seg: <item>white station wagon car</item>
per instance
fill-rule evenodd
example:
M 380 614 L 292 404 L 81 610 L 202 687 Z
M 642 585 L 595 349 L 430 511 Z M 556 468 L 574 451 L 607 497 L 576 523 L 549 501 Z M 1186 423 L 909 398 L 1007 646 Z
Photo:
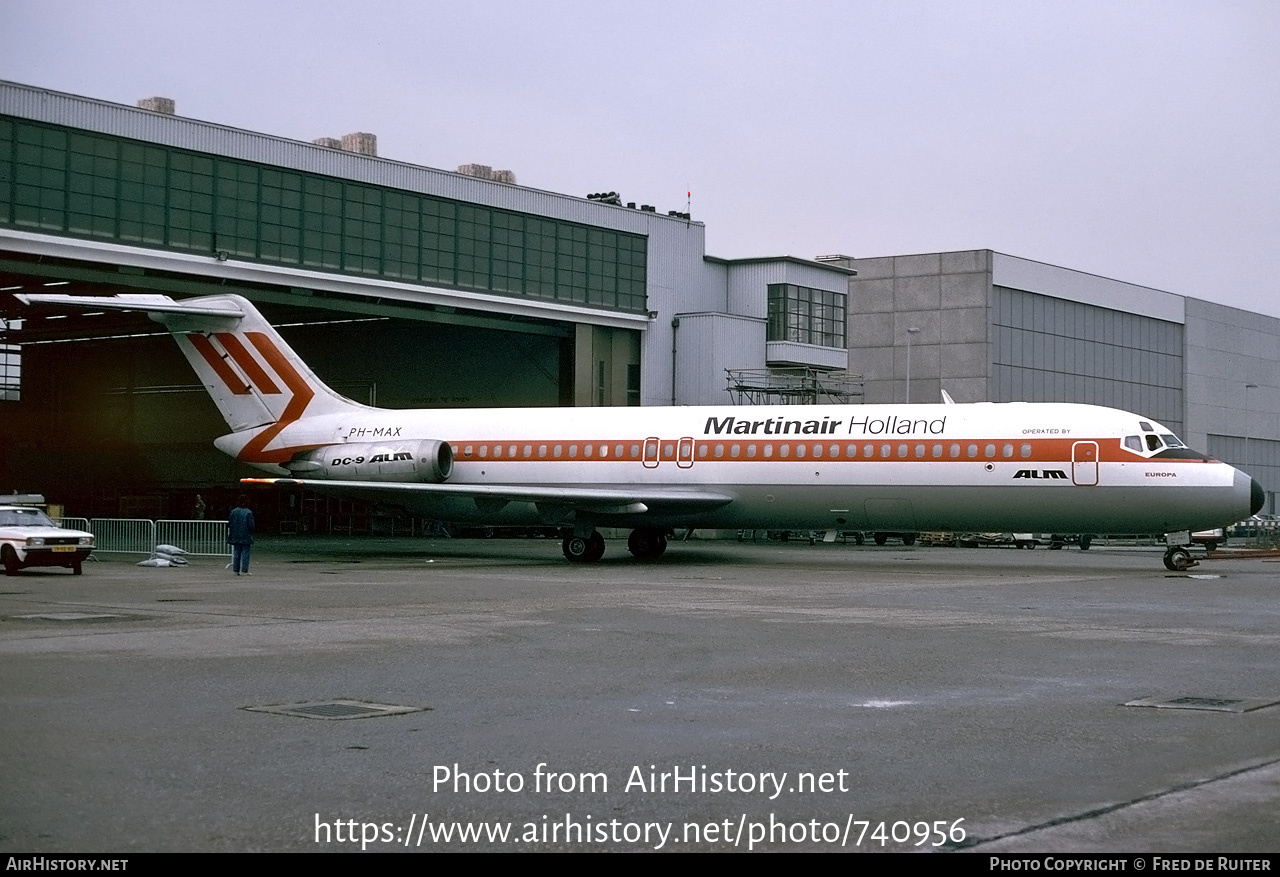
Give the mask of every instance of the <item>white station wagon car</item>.
M 44 512 L 32 507 L 0 505 L 0 560 L 7 575 L 14 575 L 24 567 L 41 566 L 59 566 L 71 569 L 77 575 L 82 572 L 82 563 L 94 549 L 95 541 L 93 534 L 83 531 L 59 528 Z

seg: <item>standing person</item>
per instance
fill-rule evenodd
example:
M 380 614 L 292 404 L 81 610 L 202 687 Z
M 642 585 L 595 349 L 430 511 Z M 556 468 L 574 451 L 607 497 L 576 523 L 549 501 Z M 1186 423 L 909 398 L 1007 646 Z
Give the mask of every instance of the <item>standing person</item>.
M 236 507 L 231 510 L 228 519 L 227 543 L 232 546 L 232 567 L 236 575 L 249 575 L 249 565 L 251 548 L 255 526 L 254 514 L 249 507 L 247 497 L 243 494 L 238 497 Z

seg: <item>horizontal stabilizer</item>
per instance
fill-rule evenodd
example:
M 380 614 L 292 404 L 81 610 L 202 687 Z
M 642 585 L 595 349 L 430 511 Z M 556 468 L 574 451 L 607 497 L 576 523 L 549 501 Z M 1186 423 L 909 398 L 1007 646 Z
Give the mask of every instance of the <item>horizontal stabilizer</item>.
M 198 302 L 176 301 L 167 296 L 156 294 L 119 294 L 111 296 L 87 296 L 63 294 L 17 294 L 17 298 L 25 304 L 54 304 L 78 307 L 145 312 L 149 314 L 174 314 L 237 319 L 245 316 L 244 311 L 225 301 L 215 304 Z M 159 322 L 166 322 L 161 318 L 157 318 Z

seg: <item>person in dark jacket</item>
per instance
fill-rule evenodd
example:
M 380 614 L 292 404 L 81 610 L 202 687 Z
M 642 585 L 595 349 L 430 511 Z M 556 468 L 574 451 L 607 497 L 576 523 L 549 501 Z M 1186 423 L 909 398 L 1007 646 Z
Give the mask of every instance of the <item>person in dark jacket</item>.
M 231 510 L 228 519 L 227 543 L 232 546 L 232 561 L 231 566 L 236 575 L 249 575 L 250 554 L 255 526 L 255 520 L 245 495 L 238 496 L 236 507 Z

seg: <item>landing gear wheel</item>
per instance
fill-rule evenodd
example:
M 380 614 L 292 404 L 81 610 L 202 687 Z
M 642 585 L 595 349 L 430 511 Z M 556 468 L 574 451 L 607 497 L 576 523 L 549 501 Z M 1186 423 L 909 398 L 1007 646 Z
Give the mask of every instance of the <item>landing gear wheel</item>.
M 5 545 L 0 553 L 0 555 L 6 575 L 12 576 L 17 574 L 21 568 L 21 564 L 17 557 L 16 553 L 11 546 Z
M 666 549 L 668 542 L 666 534 L 660 530 L 652 528 L 638 528 L 632 531 L 628 539 L 628 550 L 639 560 L 655 560 L 662 556 Z
M 876 545 L 881 546 L 885 545 L 887 542 L 887 535 L 883 533 L 876 533 L 873 535 L 873 539 Z
M 1168 570 L 1178 572 L 1184 571 L 1194 564 L 1190 554 L 1185 548 L 1176 546 L 1168 549 L 1165 554 L 1163 560 L 1164 564 Z
M 1086 551 L 1090 549 L 1093 536 L 1089 535 L 1081 535 L 1079 541 L 1079 546 L 1082 551 Z
M 566 559 L 572 562 L 594 563 L 602 558 L 605 548 L 604 538 L 594 530 L 586 537 L 571 535 L 563 540 L 562 551 Z
M 917 534 L 912 533 L 910 534 L 905 534 L 900 538 L 904 546 L 911 546 L 915 544 L 917 540 Z

